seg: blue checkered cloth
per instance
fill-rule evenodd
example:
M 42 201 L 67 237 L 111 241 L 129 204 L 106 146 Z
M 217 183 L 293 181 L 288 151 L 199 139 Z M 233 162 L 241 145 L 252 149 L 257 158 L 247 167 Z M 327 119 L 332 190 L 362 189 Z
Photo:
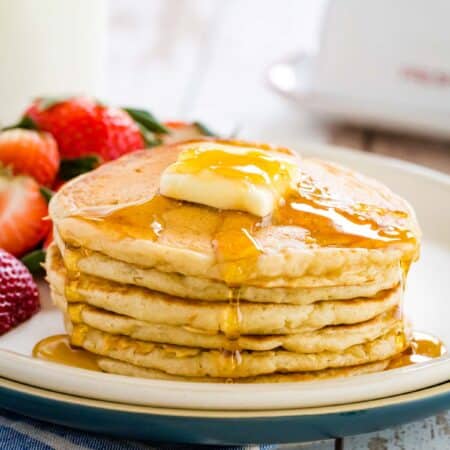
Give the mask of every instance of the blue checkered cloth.
M 140 450 L 144 449 L 185 450 L 202 448 L 204 446 L 173 445 L 169 444 L 163 445 L 142 443 L 137 441 L 110 438 L 106 436 L 76 430 L 61 426 L 35 420 L 0 409 L 0 450 L 7 450 L 80 450 Z M 246 447 L 220 447 L 223 448 L 240 450 L 249 449 L 272 449 L 276 446 L 261 446 Z M 204 447 L 208 449 L 219 448 L 215 447 Z

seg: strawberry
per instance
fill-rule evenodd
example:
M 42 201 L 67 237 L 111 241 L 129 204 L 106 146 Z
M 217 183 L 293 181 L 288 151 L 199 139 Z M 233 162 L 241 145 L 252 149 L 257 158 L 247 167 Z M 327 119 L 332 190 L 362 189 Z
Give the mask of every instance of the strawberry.
M 66 181 L 62 180 L 59 176 L 55 181 L 52 187 L 52 190 L 55 192 L 57 192 L 60 188 L 66 184 Z
M 39 310 L 40 306 L 38 289 L 31 274 L 23 264 L 13 256 L 0 248 L 0 336 L 28 319 Z
M 50 227 L 49 221 L 43 219 L 48 215 L 47 201 L 41 193 L 39 185 L 31 177 L 19 176 L 13 177 L 4 170 L 0 174 L 0 247 L 16 256 L 20 256 L 35 247 L 47 234 Z
M 5 166 L 10 166 L 14 174 L 24 174 L 32 176 L 37 182 L 46 186 L 50 186 L 53 182 L 56 176 L 59 166 L 59 154 L 56 142 L 52 136 L 48 133 L 31 130 L 21 129 L 11 129 L 0 133 L 0 161 Z
M 62 158 L 68 158 L 72 159 L 91 154 L 96 154 L 106 161 L 115 159 L 122 155 L 145 147 L 144 139 L 139 126 L 126 111 L 121 109 L 102 105 L 89 98 L 81 97 L 74 97 L 59 101 L 36 100 L 26 111 L 25 116 L 33 122 L 38 129 L 50 132 L 57 141 L 60 152 Z

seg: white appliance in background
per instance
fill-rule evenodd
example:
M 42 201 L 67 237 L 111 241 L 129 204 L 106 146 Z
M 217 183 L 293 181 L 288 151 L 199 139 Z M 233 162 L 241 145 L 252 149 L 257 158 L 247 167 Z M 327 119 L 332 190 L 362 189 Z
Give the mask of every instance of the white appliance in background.
M 102 72 L 105 53 L 105 44 L 107 13 L 107 0 L 0 0 L 0 124 L 10 123 L 16 119 L 30 100 L 37 96 L 77 93 L 86 93 L 97 95 L 102 84 Z
M 324 17 L 318 52 L 314 55 L 302 54 L 273 65 L 269 71 L 269 80 L 278 91 L 295 99 L 305 107 L 335 120 L 412 132 L 450 139 L 450 0 L 376 0 L 330 0 Z

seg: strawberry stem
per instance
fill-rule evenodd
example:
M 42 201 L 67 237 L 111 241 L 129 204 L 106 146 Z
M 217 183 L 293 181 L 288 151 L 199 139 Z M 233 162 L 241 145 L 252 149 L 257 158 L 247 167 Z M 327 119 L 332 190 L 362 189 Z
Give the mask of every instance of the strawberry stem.
M 80 158 L 70 159 L 63 159 L 60 164 L 59 174 L 59 178 L 65 181 L 69 180 L 84 173 L 88 172 L 94 169 L 98 166 L 100 162 L 100 158 L 96 155 L 88 155 Z
M 47 203 L 49 202 L 54 194 L 54 192 L 48 188 L 43 186 L 40 187 L 40 192 L 42 196 L 43 196 Z
M 158 134 L 168 134 L 171 132 L 167 128 L 154 117 L 151 113 L 147 111 L 142 109 L 128 108 L 121 108 L 125 111 L 131 116 L 133 120 L 144 127 L 149 131 Z
M 45 261 L 46 253 L 43 249 L 38 249 L 26 254 L 26 255 L 21 258 L 22 263 L 24 264 L 33 275 L 38 275 L 44 272 L 42 265 Z
M 21 118 L 18 122 L 12 125 L 3 128 L 0 130 L 4 131 L 17 128 L 33 130 L 37 130 L 38 128 L 35 122 L 29 117 L 25 115 L 21 117 Z
M 201 122 L 197 121 L 193 123 L 193 124 L 202 135 L 212 137 L 218 137 L 218 136 L 215 132 L 211 131 L 208 127 Z
M 140 130 L 141 134 L 147 148 L 155 147 L 156 146 L 161 144 L 162 140 L 156 136 L 153 132 L 150 131 L 141 124 L 137 123 L 138 126 Z

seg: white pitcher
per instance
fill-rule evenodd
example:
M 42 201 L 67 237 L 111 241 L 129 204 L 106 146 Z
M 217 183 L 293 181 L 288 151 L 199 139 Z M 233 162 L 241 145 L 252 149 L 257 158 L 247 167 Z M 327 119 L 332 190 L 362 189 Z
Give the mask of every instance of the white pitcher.
M 44 95 L 85 94 L 97 95 L 101 94 L 105 49 L 107 13 L 106 0 L 0 0 L 0 125 L 14 121 L 33 98 Z

